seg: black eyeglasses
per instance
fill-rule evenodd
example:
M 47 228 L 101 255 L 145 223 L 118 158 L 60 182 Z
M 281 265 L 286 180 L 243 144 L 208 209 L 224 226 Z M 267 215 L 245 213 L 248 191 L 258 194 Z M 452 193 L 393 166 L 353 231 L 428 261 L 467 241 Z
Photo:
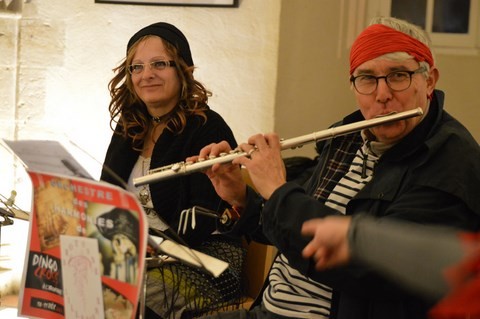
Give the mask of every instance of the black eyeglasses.
M 128 71 L 132 74 L 139 74 L 143 72 L 145 68 L 145 65 L 149 65 L 150 69 L 157 70 L 162 70 L 166 68 L 167 67 L 172 67 L 176 66 L 176 65 L 175 61 L 161 60 L 156 60 L 158 61 L 153 61 L 148 63 L 142 64 L 134 64 L 130 65 L 127 67 Z
M 413 71 L 395 71 L 383 76 L 364 75 L 352 76 L 351 75 L 350 80 L 353 84 L 357 92 L 364 95 L 369 95 L 373 93 L 377 88 L 379 79 L 384 78 L 389 88 L 394 91 L 402 91 L 407 89 L 411 86 L 412 75 L 426 71 L 425 67 L 421 67 Z

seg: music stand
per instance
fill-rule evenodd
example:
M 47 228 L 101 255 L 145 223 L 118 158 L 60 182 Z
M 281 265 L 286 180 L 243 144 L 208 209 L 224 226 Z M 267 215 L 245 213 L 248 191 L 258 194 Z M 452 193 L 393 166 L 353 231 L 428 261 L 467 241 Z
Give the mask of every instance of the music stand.
M 155 255 L 149 257 L 145 257 L 145 270 L 143 278 L 143 290 L 139 300 L 140 312 L 139 310 L 140 319 L 144 319 L 146 300 L 147 276 L 147 271 L 152 262 L 156 262 L 155 266 L 157 267 L 167 262 L 173 262 L 178 261 L 200 269 L 210 274 L 216 278 L 218 277 L 228 268 L 229 264 L 226 262 L 176 242 L 170 239 L 167 235 L 163 234 L 163 237 L 153 236 L 148 236 L 148 245 L 152 248 Z M 162 231 L 156 230 L 157 234 L 161 235 Z

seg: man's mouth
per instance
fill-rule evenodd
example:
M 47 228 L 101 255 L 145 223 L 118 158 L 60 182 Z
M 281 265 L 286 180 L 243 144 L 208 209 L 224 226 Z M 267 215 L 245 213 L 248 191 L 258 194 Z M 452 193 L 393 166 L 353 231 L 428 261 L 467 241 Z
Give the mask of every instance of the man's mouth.
M 391 112 L 383 114 L 377 115 L 373 118 L 378 118 L 387 116 L 392 115 L 398 113 L 395 111 L 391 111 Z

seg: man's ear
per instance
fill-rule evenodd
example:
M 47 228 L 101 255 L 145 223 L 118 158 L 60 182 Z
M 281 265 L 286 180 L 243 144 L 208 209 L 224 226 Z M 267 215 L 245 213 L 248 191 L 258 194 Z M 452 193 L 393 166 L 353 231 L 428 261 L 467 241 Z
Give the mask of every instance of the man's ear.
M 428 94 L 431 95 L 439 79 L 439 71 L 436 67 L 432 67 L 429 71 L 429 75 L 427 79 L 427 86 Z

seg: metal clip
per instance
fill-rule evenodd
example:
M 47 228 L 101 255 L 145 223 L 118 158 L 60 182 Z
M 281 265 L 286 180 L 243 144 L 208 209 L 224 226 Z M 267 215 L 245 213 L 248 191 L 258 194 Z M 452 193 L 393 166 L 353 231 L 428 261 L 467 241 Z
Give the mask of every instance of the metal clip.
M 209 217 L 217 219 L 221 219 L 216 212 L 199 206 L 193 206 L 192 208 L 186 209 L 181 212 L 180 215 L 179 223 L 177 231 L 179 235 L 181 231 L 183 235 L 187 232 L 187 228 L 189 223 L 190 218 L 190 227 L 193 231 L 196 226 L 196 214 L 200 214 L 200 215 Z

